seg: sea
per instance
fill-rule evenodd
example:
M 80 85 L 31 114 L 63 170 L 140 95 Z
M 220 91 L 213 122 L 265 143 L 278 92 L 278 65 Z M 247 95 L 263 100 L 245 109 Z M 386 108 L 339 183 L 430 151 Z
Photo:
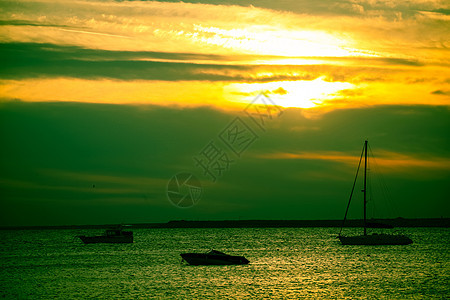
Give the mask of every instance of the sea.
M 83 244 L 76 235 L 101 235 L 101 230 L 89 229 L 71 230 L 0 230 L 0 298 L 9 299 L 450 299 L 450 228 L 405 228 L 401 230 L 413 239 L 414 243 L 406 246 L 342 246 L 336 237 L 338 228 L 242 228 L 178 229 L 172 228 L 154 229 L 134 229 L 134 244 Z M 191 252 L 205 252 L 214 249 L 233 255 L 244 256 L 251 261 L 249 265 L 217 266 L 191 266 L 181 261 L 180 253 Z M 347 234 L 357 233 L 355 229 L 346 229 Z

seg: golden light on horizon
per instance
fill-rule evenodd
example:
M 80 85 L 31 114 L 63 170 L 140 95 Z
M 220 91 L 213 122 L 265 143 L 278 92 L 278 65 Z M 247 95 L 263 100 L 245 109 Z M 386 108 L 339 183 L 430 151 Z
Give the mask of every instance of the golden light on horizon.
M 355 88 L 355 85 L 347 82 L 327 82 L 323 76 L 314 80 L 290 81 L 282 81 L 262 83 L 234 83 L 224 87 L 224 93 L 227 94 L 226 98 L 235 98 L 231 101 L 250 103 L 258 93 L 263 92 L 267 93 L 275 101 L 277 105 L 287 108 L 311 108 L 319 106 L 326 100 L 331 100 L 337 97 L 339 91 Z

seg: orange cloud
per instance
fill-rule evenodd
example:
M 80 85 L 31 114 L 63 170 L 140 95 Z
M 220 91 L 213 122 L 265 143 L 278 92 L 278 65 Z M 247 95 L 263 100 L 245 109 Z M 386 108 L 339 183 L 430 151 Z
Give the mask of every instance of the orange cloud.
M 400 172 L 410 168 L 423 168 L 450 171 L 450 161 L 448 158 L 440 157 L 433 157 L 425 156 L 421 158 L 417 155 L 412 155 L 383 151 L 376 156 L 376 164 L 380 166 L 385 170 L 391 172 Z M 259 155 L 258 157 L 266 159 L 285 159 L 308 160 L 325 160 L 342 163 L 349 165 L 355 165 L 358 163 L 360 156 L 349 155 L 341 152 L 309 152 L 311 153 L 303 152 L 298 153 L 281 152 L 269 154 Z

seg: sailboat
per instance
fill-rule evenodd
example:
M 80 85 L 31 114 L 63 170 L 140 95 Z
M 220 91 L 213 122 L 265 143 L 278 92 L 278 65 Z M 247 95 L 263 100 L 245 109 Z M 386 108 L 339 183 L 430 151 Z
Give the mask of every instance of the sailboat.
M 404 235 L 396 234 L 387 234 L 383 233 L 381 234 L 377 233 L 367 234 L 367 228 L 372 227 L 368 221 L 366 216 L 367 206 L 367 200 L 366 196 L 367 192 L 367 171 L 368 159 L 367 155 L 368 147 L 368 142 L 369 141 L 365 140 L 352 189 L 347 207 L 344 218 L 338 237 L 342 245 L 407 245 L 414 242 L 408 237 Z M 363 210 L 363 235 L 351 236 L 347 236 L 341 235 L 343 227 L 345 223 L 356 182 L 361 164 L 363 156 L 364 156 L 364 184 L 362 192 L 363 192 Z

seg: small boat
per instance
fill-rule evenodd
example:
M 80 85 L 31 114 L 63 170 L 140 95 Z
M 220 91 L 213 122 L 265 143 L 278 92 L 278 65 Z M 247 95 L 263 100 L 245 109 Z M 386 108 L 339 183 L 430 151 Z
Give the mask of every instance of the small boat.
M 367 169 L 368 160 L 367 156 L 368 146 L 368 141 L 366 140 L 363 147 L 352 189 L 342 225 L 338 237 L 342 245 L 407 245 L 414 242 L 408 237 L 404 235 L 398 234 L 375 233 L 367 234 L 367 228 L 393 228 L 393 226 L 378 223 L 368 222 L 366 216 L 367 204 L 367 200 L 366 196 L 367 192 Z M 363 209 L 364 207 L 363 216 L 363 235 L 351 236 L 345 236 L 341 235 L 342 229 L 345 223 L 356 182 L 361 164 L 363 156 L 364 154 L 364 186 L 362 191 L 363 193 Z
M 133 243 L 133 232 L 131 231 L 126 231 L 122 229 L 122 226 L 119 226 L 115 228 L 110 228 L 105 231 L 103 235 L 97 236 L 88 236 L 82 235 L 78 236 L 85 244 L 98 243 Z
M 242 256 L 236 256 L 228 255 L 219 251 L 215 250 L 211 250 L 205 253 L 184 253 L 180 254 L 182 258 L 182 261 L 185 261 L 191 265 L 239 265 L 248 264 L 249 260 Z

